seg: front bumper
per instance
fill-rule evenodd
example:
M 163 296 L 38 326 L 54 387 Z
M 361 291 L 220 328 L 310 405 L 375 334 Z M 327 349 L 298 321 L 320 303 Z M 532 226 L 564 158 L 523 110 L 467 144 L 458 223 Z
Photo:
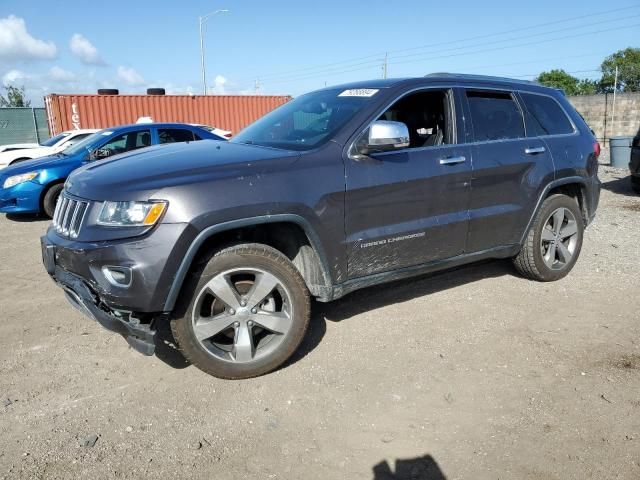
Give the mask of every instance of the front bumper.
M 150 324 L 137 323 L 132 317 L 125 318 L 102 303 L 99 298 L 80 277 L 66 271 L 55 264 L 55 246 L 47 243 L 44 236 L 41 241 L 43 262 L 47 271 L 52 278 L 64 291 L 67 299 L 72 306 L 88 317 L 96 321 L 107 329 L 122 335 L 132 348 L 145 355 L 153 355 L 155 348 L 155 343 L 154 339 L 155 333 Z
M 160 224 L 149 233 L 142 236 L 125 239 L 95 242 L 73 240 L 59 236 L 51 226 L 41 241 L 50 245 L 55 254 L 55 265 L 68 272 L 80 277 L 100 299 L 105 305 L 114 310 L 150 314 L 164 311 L 166 299 L 170 290 L 181 260 L 194 236 L 193 229 L 186 224 Z M 105 274 L 104 267 L 122 267 L 130 270 L 131 278 L 128 285 L 114 285 Z
M 44 186 L 34 182 L 26 182 L 4 190 L 0 183 L 0 213 L 38 213 L 40 210 L 40 199 Z
M 165 301 L 177 269 L 176 262 L 183 257 L 174 251 L 190 238 L 189 229 L 186 224 L 161 224 L 150 234 L 143 237 L 109 242 L 78 242 L 58 236 L 52 227 L 41 239 L 42 257 L 45 268 L 55 283 L 63 289 L 68 300 L 74 307 L 109 330 L 121 334 L 134 349 L 146 355 L 152 355 L 155 350 L 153 320 L 162 315 Z M 107 266 L 128 267 L 132 273 L 128 285 L 115 285 L 109 281 L 102 269 Z

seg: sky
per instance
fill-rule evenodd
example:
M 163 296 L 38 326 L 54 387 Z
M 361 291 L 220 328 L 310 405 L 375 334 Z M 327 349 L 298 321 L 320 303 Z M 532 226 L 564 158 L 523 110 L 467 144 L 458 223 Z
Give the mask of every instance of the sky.
M 640 2 L 617 0 L 604 3 L 591 0 L 576 2 L 537 0 L 533 8 L 529 2 L 499 1 L 467 1 L 447 2 L 387 0 L 306 2 L 289 0 L 262 2 L 243 0 L 139 0 L 99 2 L 83 0 L 0 0 L 0 82 L 24 87 L 34 106 L 43 105 L 43 96 L 49 93 L 94 93 L 99 88 L 118 88 L 121 93 L 139 93 L 150 87 L 165 87 L 168 93 L 202 93 L 199 17 L 220 9 L 230 10 L 210 17 L 203 25 L 208 93 L 226 94 L 283 94 L 296 95 L 328 85 L 381 77 L 386 54 L 388 77 L 420 76 L 432 72 L 455 72 L 507 76 L 530 79 L 545 69 L 562 68 L 578 77 L 597 78 L 599 66 L 605 56 L 625 47 L 640 47 Z

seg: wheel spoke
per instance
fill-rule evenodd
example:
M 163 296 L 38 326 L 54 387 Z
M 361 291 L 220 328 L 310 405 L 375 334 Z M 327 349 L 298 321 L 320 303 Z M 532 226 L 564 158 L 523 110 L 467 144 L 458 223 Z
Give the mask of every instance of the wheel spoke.
M 197 339 L 200 341 L 206 340 L 227 329 L 233 324 L 234 317 L 225 313 L 221 314 L 211 318 L 200 317 L 194 325 L 194 331 Z
M 233 352 L 234 359 L 238 362 L 246 362 L 252 360 L 254 353 L 253 336 L 250 327 L 248 327 L 247 323 L 243 321 L 237 329 Z
M 233 286 L 232 286 L 228 277 L 224 275 L 218 275 L 208 282 L 207 287 L 213 294 L 213 295 L 219 299 L 229 307 L 236 310 L 240 307 L 239 296 Z
M 549 246 L 548 250 L 544 258 L 544 260 L 548 267 L 552 268 L 554 263 L 555 263 L 556 257 L 556 244 L 553 242 L 549 244 Z
M 551 242 L 555 239 L 555 235 L 552 230 L 546 227 L 542 230 L 541 238 L 543 242 Z
M 569 221 L 567 225 L 563 227 L 560 231 L 560 238 L 565 239 L 574 235 L 578 232 L 577 222 L 573 221 Z
M 247 296 L 248 298 L 247 304 L 248 308 L 253 308 L 260 304 L 276 287 L 279 283 L 276 277 L 267 272 L 261 272 L 256 274 L 253 287 Z
M 567 263 L 571 260 L 572 255 L 568 249 L 562 242 L 558 242 L 557 248 L 558 256 L 559 261 L 566 264 Z
M 289 329 L 291 324 L 291 318 L 283 312 L 265 312 L 263 311 L 251 317 L 257 326 L 258 325 L 275 333 L 282 334 L 286 333 Z
M 565 209 L 561 208 L 557 210 L 556 210 L 553 215 L 553 230 L 555 234 L 559 233 L 563 224 L 565 215 L 563 210 Z

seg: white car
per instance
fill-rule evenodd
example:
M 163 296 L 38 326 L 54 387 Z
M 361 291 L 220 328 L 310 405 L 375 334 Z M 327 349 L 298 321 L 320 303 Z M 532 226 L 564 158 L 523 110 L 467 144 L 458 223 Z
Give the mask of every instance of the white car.
M 80 129 L 76 130 L 66 131 L 48 139 L 40 144 L 11 144 L 0 147 L 0 169 L 7 167 L 7 166 L 21 161 L 33 159 L 50 155 L 60 152 L 90 135 L 98 131 L 97 129 Z
M 232 136 L 232 132 L 227 130 L 220 129 L 213 126 L 206 125 L 202 124 L 191 124 L 192 126 L 196 126 L 204 129 L 220 137 L 222 137 L 226 139 L 230 139 Z

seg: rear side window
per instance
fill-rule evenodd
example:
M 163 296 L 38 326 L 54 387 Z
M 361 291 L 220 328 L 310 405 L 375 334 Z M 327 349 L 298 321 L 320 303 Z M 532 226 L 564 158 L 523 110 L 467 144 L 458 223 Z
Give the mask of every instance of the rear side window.
M 521 138 L 525 137 L 524 123 L 522 113 L 510 93 L 478 91 L 467 91 L 467 96 L 472 118 L 475 140 L 480 142 L 485 141 Z
M 159 143 L 163 144 L 170 143 L 183 142 L 194 141 L 194 135 L 192 131 L 184 129 L 158 129 Z
M 567 116 L 556 100 L 548 96 L 524 93 L 520 93 L 526 108 L 530 114 L 529 118 L 531 123 L 530 134 L 539 136 L 548 135 L 568 134 L 574 132 L 574 128 Z

